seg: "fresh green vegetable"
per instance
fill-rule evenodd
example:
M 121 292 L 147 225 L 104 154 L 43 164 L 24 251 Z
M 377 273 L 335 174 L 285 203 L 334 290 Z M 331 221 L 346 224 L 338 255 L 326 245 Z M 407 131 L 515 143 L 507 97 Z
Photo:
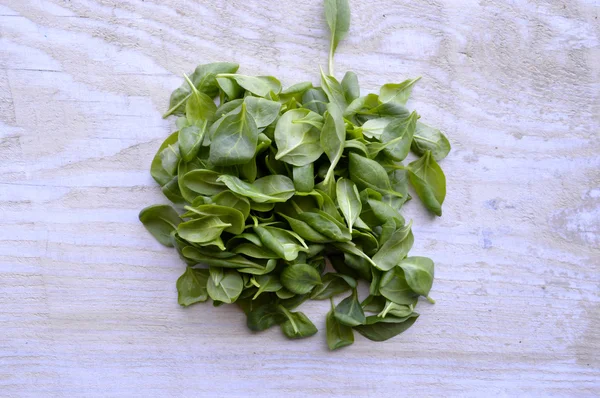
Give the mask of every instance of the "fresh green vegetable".
M 446 193 L 446 178 L 438 163 L 450 153 L 450 142 L 440 131 L 419 121 L 420 115 L 406 105 L 418 78 L 383 85 L 377 94 L 360 94 L 358 76 L 347 71 L 340 82 L 334 75 L 333 55 L 349 29 L 350 7 L 348 0 L 324 0 L 326 20 L 331 32 L 328 73 L 320 70 L 320 88 L 307 81 L 283 89 L 279 80 L 271 76 L 249 76 L 238 73 L 237 63 L 212 63 L 198 66 L 172 94 L 166 116 L 177 115 L 176 130 L 160 146 L 151 163 L 150 173 L 173 206 L 161 204 L 147 207 L 138 214 L 142 224 L 161 244 L 174 248 L 187 267 L 176 283 L 179 305 L 186 306 L 212 299 L 214 306 L 236 303 L 247 316 L 247 327 L 258 332 L 279 324 L 284 335 L 292 339 L 308 337 L 317 333 L 317 328 L 298 308 L 305 300 L 332 300 L 326 320 L 326 342 L 331 351 L 354 343 L 354 331 L 374 341 L 384 341 L 408 329 L 419 316 L 414 310 L 421 296 L 433 303 L 430 296 L 434 275 L 434 262 L 426 257 L 408 256 L 414 242 L 411 221 L 405 221 L 401 207 L 416 195 L 430 212 L 440 216 Z M 359 298 L 358 279 L 369 285 L 369 296 L 361 302 Z M 332 298 L 342 294 L 347 295 L 335 306 Z M 408 159 L 411 150 L 417 158 Z

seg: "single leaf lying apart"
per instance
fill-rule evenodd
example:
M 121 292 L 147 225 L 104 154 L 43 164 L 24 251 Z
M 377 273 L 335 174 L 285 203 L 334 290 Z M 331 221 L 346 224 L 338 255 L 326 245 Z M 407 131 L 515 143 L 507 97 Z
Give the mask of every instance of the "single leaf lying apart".
M 260 331 L 279 325 L 286 338 L 295 339 L 315 335 L 318 329 L 298 307 L 306 300 L 331 300 L 331 308 L 326 318 L 326 342 L 331 351 L 354 343 L 354 331 L 373 341 L 384 341 L 410 328 L 419 316 L 414 310 L 421 296 L 433 303 L 429 295 L 434 280 L 434 263 L 430 258 L 408 255 L 414 243 L 411 221 L 407 222 L 400 211 L 415 192 L 427 210 L 440 216 L 446 193 L 445 175 L 437 162 L 449 155 L 450 141 L 438 130 L 421 122 L 417 112 L 406 107 L 418 78 L 383 85 L 378 94 L 361 95 L 357 75 L 348 71 L 340 82 L 333 75 L 333 53 L 349 29 L 350 7 L 347 0 L 325 0 L 325 17 L 331 31 L 329 73 L 320 72 L 320 88 L 306 81 L 283 90 L 279 80 L 271 76 L 239 75 L 237 63 L 215 63 L 198 66 L 171 95 L 169 108 L 164 116 L 175 115 L 177 131 L 165 139 L 151 162 L 151 175 L 174 206 L 156 205 L 144 208 L 138 216 L 146 229 L 162 244 L 174 248 L 187 267 L 176 283 L 179 305 L 186 306 L 212 299 L 214 306 L 235 303 L 245 312 L 249 330 Z M 369 285 L 369 296 L 360 302 L 358 280 Z M 406 160 L 411 151 L 418 159 Z

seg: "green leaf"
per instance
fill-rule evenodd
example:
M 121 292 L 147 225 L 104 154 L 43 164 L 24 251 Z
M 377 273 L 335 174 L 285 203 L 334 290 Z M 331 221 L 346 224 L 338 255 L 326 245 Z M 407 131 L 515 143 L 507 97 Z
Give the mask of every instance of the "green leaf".
M 195 158 L 198 153 L 204 137 L 206 130 L 206 123 L 203 123 L 201 127 L 194 125 L 182 128 L 178 136 L 179 151 L 184 161 L 188 162 Z
M 285 202 L 293 196 L 295 191 L 292 180 L 285 176 L 281 175 L 271 175 L 257 179 L 254 183 L 250 184 L 243 181 L 236 177 L 228 175 L 223 175 L 216 180 L 223 183 L 233 192 L 237 194 L 248 198 L 257 203 L 266 203 Z
M 161 151 L 159 155 L 162 167 L 168 175 L 175 175 L 177 170 L 178 165 L 180 161 L 181 157 L 178 145 L 169 145 Z
M 218 94 L 219 88 L 216 79 L 216 75 L 220 73 L 235 73 L 240 65 L 233 63 L 220 62 L 201 65 L 197 66 L 194 72 L 190 74 L 189 78 L 198 91 L 202 92 L 212 98 Z M 171 94 L 170 100 L 169 109 L 162 117 L 165 118 L 172 114 L 180 115 L 184 113 L 186 104 L 191 95 L 190 87 L 185 80 L 182 85 Z
M 319 211 L 308 211 L 298 214 L 297 218 L 305 223 L 324 236 L 334 241 L 341 242 L 346 242 L 351 240 L 352 236 L 346 228 L 346 226 L 336 220 L 323 211 L 317 210 Z
M 250 212 L 250 205 L 249 200 L 243 197 L 240 197 L 229 191 L 224 191 L 219 193 L 212 197 L 212 202 L 217 205 L 233 208 L 241 212 L 243 216 L 244 220 L 249 216 Z
M 352 234 L 352 227 L 355 222 L 361 213 L 362 207 L 359 194 L 355 184 L 350 180 L 341 178 L 337 181 L 336 190 L 337 201 L 341 211 L 345 218 L 350 232 Z
M 301 237 L 306 240 L 318 243 L 326 243 L 332 240 L 317 231 L 307 223 L 303 221 L 288 216 L 282 213 L 278 213 L 283 217 L 284 217 L 290 226 L 293 231 Z
M 215 216 L 225 223 L 232 225 L 224 230 L 233 234 L 240 234 L 244 231 L 245 223 L 245 219 L 242 212 L 234 208 L 212 204 L 206 204 L 194 207 L 188 206 L 184 206 L 187 212 L 181 215 L 182 218 L 203 218 L 207 216 Z
M 178 235 L 189 242 L 196 243 L 208 243 L 219 237 L 225 229 L 231 226 L 231 224 L 223 222 L 220 218 L 213 216 L 202 216 L 202 217 L 179 224 L 177 231 Z
M 192 124 L 210 121 L 214 120 L 215 113 L 217 108 L 213 100 L 207 95 L 197 90 L 186 74 L 184 77 L 191 89 L 191 95 L 187 101 L 186 106 L 186 116 L 189 123 Z
M 408 257 L 401 261 L 398 266 L 404 270 L 406 281 L 412 290 L 416 293 L 425 297 L 428 297 L 433 282 L 434 274 L 434 264 L 432 260 L 426 257 L 419 257 L 416 256 L 412 257 Z
M 437 163 L 431 155 L 431 151 L 427 150 L 421 158 L 413 162 L 408 165 L 409 175 L 409 180 L 426 208 L 439 216 L 443 215 L 441 207 L 446 195 L 446 181 L 444 173 Z
M 286 318 L 286 321 L 281 324 L 281 328 L 284 334 L 289 338 L 302 338 L 309 337 L 317 333 L 317 329 L 311 321 L 301 312 L 291 312 L 282 305 L 280 305 L 279 308 Z
M 451 146 L 448 140 L 440 130 L 431 127 L 421 122 L 417 122 L 412 144 L 411 149 L 414 153 L 420 156 L 424 155 L 427 150 L 431 151 L 433 157 L 437 162 L 445 158 L 451 150 Z
M 254 231 L 259 237 L 263 245 L 268 249 L 287 261 L 295 260 L 298 256 L 299 252 L 308 250 L 304 242 L 292 232 L 287 230 L 268 226 L 254 226 Z
M 279 115 L 281 105 L 279 102 L 273 101 L 267 99 L 250 96 L 243 99 L 247 106 L 247 112 L 251 115 L 255 122 L 258 129 L 264 128 L 274 122 Z
M 385 271 L 389 270 L 396 266 L 402 259 L 406 257 L 414 242 L 414 237 L 411 230 L 412 222 L 411 222 L 402 228 L 396 230 L 385 243 L 381 246 L 379 250 L 373 257 L 373 261 L 378 269 Z
M 265 330 L 274 325 L 283 323 L 287 319 L 285 316 L 275 304 L 271 303 L 267 303 L 251 310 L 247 315 L 247 325 L 250 330 L 255 331 L 260 331 Z
M 181 204 L 185 203 L 185 199 L 183 197 L 179 187 L 179 181 L 177 176 L 175 176 L 166 184 L 161 188 L 161 190 L 165 196 L 172 202 L 176 204 Z
M 311 266 L 307 264 L 294 264 L 286 267 L 281 274 L 280 279 L 284 287 L 290 291 L 297 294 L 305 294 L 309 292 L 317 285 L 321 284 L 321 278 L 319 272 Z
M 248 163 L 255 156 L 258 138 L 258 132 L 256 124 L 253 118 L 246 110 L 246 103 L 243 102 L 240 113 L 226 116 L 214 133 L 211 139 L 210 154 L 209 161 L 213 164 L 219 166 L 228 166 Z
M 258 290 L 252 299 L 255 300 L 262 292 L 275 292 L 283 288 L 283 286 L 276 275 L 261 275 L 253 278 L 255 283 L 253 284 L 258 285 Z
M 312 163 L 318 159 L 323 152 L 319 143 L 319 138 L 320 134 L 319 130 L 309 123 L 294 123 L 300 120 L 307 119 L 320 122 L 322 121 L 322 116 L 307 109 L 296 109 L 285 112 L 276 123 L 274 139 L 278 149 L 275 159 L 280 160 L 295 166 L 303 166 Z
M 402 118 L 397 118 L 386 126 L 381 137 L 384 151 L 389 157 L 396 161 L 402 161 L 409 153 L 418 117 L 417 112 L 412 112 L 409 117 L 401 119 Z
M 343 324 L 336 319 L 334 313 L 333 301 L 331 302 L 332 308 L 327 315 L 326 320 L 326 337 L 328 346 L 330 350 L 334 350 L 353 344 L 354 340 L 354 337 L 352 328 Z
M 370 188 L 381 193 L 393 193 L 387 172 L 385 170 L 379 163 L 371 159 L 366 158 L 355 153 L 349 153 L 349 165 L 350 179 L 361 189 Z
M 302 97 L 302 101 L 303 107 L 312 111 L 322 116 L 326 110 L 328 100 L 326 95 L 322 88 L 311 88 L 304 93 Z
M 154 205 L 145 208 L 140 211 L 139 216 L 140 220 L 148 231 L 162 244 L 169 247 L 173 246 L 171 235 L 182 221 L 176 211 L 170 205 Z
M 412 91 L 414 84 L 419 81 L 422 77 L 418 77 L 414 79 L 410 79 L 406 80 L 401 83 L 397 84 L 387 84 L 383 85 L 380 89 L 379 99 L 384 103 L 391 102 L 399 104 L 404 106 L 408 100 Z
M 384 304 L 381 309 L 377 316 L 380 317 L 385 317 L 390 316 L 398 318 L 402 318 L 410 316 L 413 312 L 413 305 L 400 305 L 388 300 L 385 300 Z
M 383 117 L 381 118 L 376 118 L 368 120 L 361 126 L 361 130 L 363 135 L 368 138 L 374 138 L 380 140 L 386 126 L 390 124 L 393 121 L 397 119 L 393 117 Z
M 325 0 L 325 15 L 330 31 L 331 37 L 330 41 L 329 64 L 329 73 L 333 76 L 333 57 L 336 49 L 339 43 L 346 35 L 349 29 L 350 23 L 350 8 L 347 0 Z
M 252 243 L 242 243 L 230 250 L 234 253 L 238 254 L 242 254 L 249 257 L 260 259 L 279 259 L 280 257 L 276 254 L 270 250 L 264 247 L 256 245 Z M 228 243 L 229 246 L 231 239 Z
M 303 192 L 311 192 L 314 188 L 314 174 L 313 163 L 310 163 L 304 166 L 293 166 L 293 180 L 296 191 Z
M 357 284 L 356 280 L 350 276 L 339 273 L 327 273 L 322 276 L 322 284 L 316 286 L 311 293 L 310 299 L 319 300 L 327 299 L 352 289 L 356 288 Z
M 269 76 L 249 76 L 237 74 L 218 74 L 217 78 L 229 78 L 234 80 L 242 87 L 248 91 L 260 97 L 267 97 L 272 92 L 278 94 L 281 90 L 281 83 L 275 77 Z
M 312 82 L 302 82 L 293 85 L 283 90 L 279 95 L 281 103 L 286 103 L 293 99 L 298 102 L 302 102 L 302 98 L 305 93 L 313 87 Z
M 411 327 L 417 319 L 419 315 L 415 313 L 411 316 L 404 318 L 399 318 L 395 319 L 390 317 L 382 318 L 375 316 L 367 317 L 367 324 L 365 325 L 356 326 L 354 329 L 355 330 L 365 337 L 373 341 L 384 341 L 396 336 Z M 390 323 L 390 320 L 397 321 Z
M 207 288 L 208 294 L 213 301 L 218 301 L 229 304 L 235 302 L 243 290 L 243 280 L 239 273 L 235 270 L 225 270 L 215 267 L 210 267 L 209 271 L 210 275 L 207 284 Z
M 238 99 L 243 95 L 245 90 L 234 80 L 226 78 L 217 78 L 217 82 L 220 88 L 228 100 L 233 100 Z
M 380 283 L 380 293 L 389 300 L 395 303 L 403 305 L 414 305 L 418 294 L 415 293 L 407 283 L 403 269 L 398 267 L 394 267 L 383 274 Z
M 345 74 L 341 82 L 341 84 L 344 94 L 347 103 L 350 103 L 356 99 L 360 97 L 360 88 L 357 75 L 353 72 L 349 71 L 345 73 Z
M 366 318 L 362 308 L 358 299 L 357 289 L 354 289 L 352 295 L 346 298 L 339 303 L 335 309 L 334 314 L 335 318 L 341 323 L 347 326 L 355 326 L 363 324 L 366 322 Z
M 336 80 L 334 76 L 330 75 L 325 75 L 321 68 L 321 82 L 322 88 L 326 95 L 330 103 L 334 104 L 338 107 L 340 112 L 344 112 L 348 106 L 344 92 L 344 91 L 340 83 Z
M 220 174 L 210 170 L 199 169 L 190 171 L 184 174 L 180 182 L 180 186 L 183 196 L 191 203 L 197 195 L 205 195 L 210 196 L 215 195 L 226 190 L 227 188 L 224 183 L 218 181 Z
M 168 137 L 161 145 L 158 150 L 151 164 L 151 174 L 154 179 L 159 185 L 163 186 L 169 182 L 173 178 L 173 174 L 168 171 L 163 167 L 161 154 L 168 146 L 176 144 L 178 141 L 178 132 L 175 132 Z
M 186 267 L 186 271 L 179 277 L 176 284 L 178 292 L 178 303 L 183 306 L 187 306 L 199 302 L 203 302 L 208 299 L 207 284 L 209 275 L 209 271 L 205 269 L 195 269 L 190 267 Z
M 345 126 L 342 114 L 339 108 L 333 104 L 329 104 L 327 107 L 327 112 L 325 115 L 325 120 L 320 138 L 320 144 L 330 161 L 330 165 L 323 183 L 326 185 L 334 183 L 333 182 L 335 168 L 341 158 L 343 152 L 346 135 L 345 130 Z

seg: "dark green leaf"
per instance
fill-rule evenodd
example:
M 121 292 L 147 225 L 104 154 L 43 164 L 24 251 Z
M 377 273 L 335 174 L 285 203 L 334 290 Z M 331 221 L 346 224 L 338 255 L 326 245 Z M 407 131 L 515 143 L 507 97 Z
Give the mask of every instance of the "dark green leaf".
M 205 269 L 195 269 L 190 267 L 186 267 L 186 271 L 179 277 L 176 284 L 178 292 L 178 303 L 183 306 L 188 306 L 195 303 L 208 300 L 207 283 L 209 275 L 209 271 Z
M 239 273 L 235 270 L 224 270 L 220 268 L 210 267 L 210 275 L 208 279 L 207 286 L 208 295 L 209 295 L 211 299 L 225 303 L 232 303 L 236 301 L 243 289 L 243 280 Z
M 347 291 L 356 288 L 356 280 L 349 276 L 338 273 L 327 273 L 322 276 L 322 284 L 315 287 L 311 293 L 310 298 L 314 300 L 321 300 L 329 298 Z
M 358 299 L 358 295 L 356 289 L 354 289 L 352 295 L 346 298 L 339 303 L 335 309 L 334 314 L 335 318 L 341 323 L 348 326 L 355 326 L 363 324 L 366 322 L 366 318 L 362 308 Z
M 307 264 L 293 264 L 284 269 L 281 275 L 281 282 L 285 288 L 294 293 L 299 294 L 305 294 L 309 292 L 317 285 L 321 284 L 321 278 L 319 272 L 313 267 Z
M 246 110 L 246 103 L 244 102 L 239 113 L 231 115 L 225 117 L 216 130 L 211 138 L 210 155 L 209 161 L 213 164 L 219 166 L 228 166 L 248 163 L 255 156 L 258 138 L 258 132 L 256 124 L 253 118 Z
M 302 338 L 309 337 L 317 333 L 317 329 L 311 321 L 301 312 L 289 312 L 284 306 L 280 305 L 279 308 L 286 317 L 286 321 L 281 324 L 281 328 L 284 334 L 289 338 Z
M 396 266 L 400 261 L 406 257 L 414 242 L 414 237 L 411 230 L 412 222 L 411 222 L 402 228 L 396 230 L 373 257 L 373 261 L 378 269 L 385 271 L 389 270 Z
M 389 317 L 383 318 L 375 316 L 367 317 L 367 324 L 355 327 L 354 329 L 365 337 L 373 341 L 385 341 L 403 332 L 412 326 L 417 319 L 419 315 L 415 313 L 407 318 L 398 318 L 397 320 L 402 322 L 388 323 L 383 320 L 390 320 Z
M 354 342 L 354 337 L 352 328 L 339 322 L 335 317 L 334 313 L 333 302 L 331 311 L 327 314 L 326 321 L 327 344 L 330 350 L 334 350 L 350 345 Z
M 173 246 L 171 235 L 177 228 L 181 221 L 180 217 L 172 207 L 167 205 L 155 205 L 144 208 L 140 212 L 138 217 L 148 231 L 162 244 L 169 247 Z
M 295 191 L 293 183 L 288 177 L 281 175 L 271 175 L 257 179 L 254 183 L 250 184 L 243 181 L 236 177 L 228 175 L 222 175 L 217 181 L 223 183 L 232 191 L 237 194 L 248 198 L 257 203 L 266 203 L 285 202 L 293 196 Z
M 278 306 L 272 303 L 267 303 L 251 310 L 247 315 L 247 325 L 250 330 L 255 331 L 260 331 L 265 330 L 276 324 L 280 324 L 286 320 L 285 315 L 279 310 Z

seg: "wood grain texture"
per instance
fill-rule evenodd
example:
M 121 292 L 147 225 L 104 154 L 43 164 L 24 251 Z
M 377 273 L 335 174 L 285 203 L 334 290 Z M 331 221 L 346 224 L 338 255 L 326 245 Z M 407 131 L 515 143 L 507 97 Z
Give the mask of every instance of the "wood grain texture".
M 405 216 L 414 219 L 416 243 L 412 253 L 431 256 L 436 262 L 435 305 L 420 304 L 421 317 L 412 329 L 391 341 L 375 344 L 359 336 L 354 346 L 332 353 L 326 350 L 323 325 L 328 303 L 307 303 L 304 310 L 322 330 L 312 339 L 289 342 L 276 330 L 250 334 L 238 309 L 200 305 L 184 310 L 177 305 L 175 283 L 184 268 L 174 252 L 156 243 L 137 220 L 139 209 L 165 200 L 148 173 L 155 150 L 173 127 L 173 120 L 161 120 L 171 90 L 180 84 L 180 75 L 197 64 L 222 60 L 240 62 L 243 74 L 276 74 L 286 86 L 305 79 L 318 83 L 318 65 L 326 66 L 328 39 L 320 0 L 263 2 L 259 0 L 198 1 L 156 0 L 0 0 L 0 395 L 9 397 L 72 396 L 350 397 L 361 396 L 600 396 L 600 3 L 596 0 L 549 1 L 437 0 L 351 0 L 352 22 L 348 38 L 338 48 L 335 71 L 355 70 L 365 91 L 376 90 L 379 85 L 422 75 L 412 102 L 427 123 L 440 127 L 450 138 L 454 149 L 442 165 L 449 179 L 443 218 L 430 218 L 416 200 L 406 205 Z

